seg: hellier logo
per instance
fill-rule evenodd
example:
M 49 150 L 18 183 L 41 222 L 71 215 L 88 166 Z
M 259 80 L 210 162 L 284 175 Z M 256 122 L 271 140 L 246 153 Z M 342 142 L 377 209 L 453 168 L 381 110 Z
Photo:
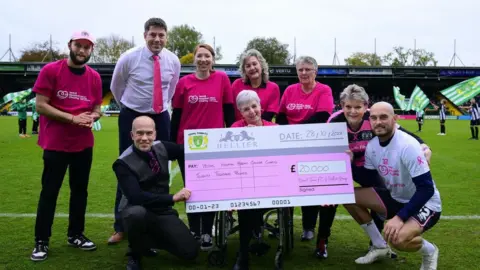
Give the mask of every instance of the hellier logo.
M 233 131 L 229 131 L 224 135 L 222 135 L 217 145 L 217 148 L 222 149 L 248 148 L 254 148 L 258 147 L 258 145 L 253 135 L 252 134 L 248 134 L 247 131 L 243 130 L 235 134 Z
M 204 132 L 194 132 L 196 133 L 192 133 L 188 134 L 188 143 L 190 150 L 203 150 L 207 149 L 208 145 L 208 134 Z

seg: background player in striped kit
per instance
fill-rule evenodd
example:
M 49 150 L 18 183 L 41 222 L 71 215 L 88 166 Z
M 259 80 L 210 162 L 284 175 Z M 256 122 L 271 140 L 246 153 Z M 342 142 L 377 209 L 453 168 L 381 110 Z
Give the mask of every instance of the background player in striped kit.
M 416 120 L 418 124 L 418 131 L 416 132 L 421 132 L 421 129 L 424 122 L 423 123 L 424 119 L 424 110 L 420 110 L 422 111 L 417 111 L 416 114 Z
M 470 101 L 470 106 L 466 107 L 460 107 L 466 110 L 467 108 L 469 112 L 471 117 L 470 126 L 471 133 L 472 137 L 471 136 L 470 140 L 478 140 L 478 125 L 480 125 L 480 108 L 477 103 L 474 97 Z
M 446 100 L 442 98 L 440 107 L 437 107 L 438 111 L 439 109 L 440 128 L 440 133 L 436 134 L 438 135 L 442 135 L 442 136 L 446 135 L 446 129 L 445 125 L 446 117 Z

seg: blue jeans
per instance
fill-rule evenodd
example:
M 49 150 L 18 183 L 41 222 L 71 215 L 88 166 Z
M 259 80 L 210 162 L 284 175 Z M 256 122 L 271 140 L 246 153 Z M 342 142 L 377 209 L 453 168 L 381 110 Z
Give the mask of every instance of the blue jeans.
M 156 133 L 157 135 L 156 140 L 165 141 L 169 141 L 170 133 L 170 116 L 168 111 L 165 111 L 159 114 L 150 114 L 140 113 L 125 107 L 121 109 L 118 119 L 119 139 L 119 155 L 125 151 L 132 143 L 130 132 L 131 132 L 133 120 L 139 116 L 148 116 L 154 120 L 156 127 Z M 121 216 L 118 211 L 118 207 L 122 196 L 122 193 L 117 183 L 117 187 L 114 210 L 115 220 L 113 227 L 116 232 L 124 232 L 123 225 L 121 221 Z

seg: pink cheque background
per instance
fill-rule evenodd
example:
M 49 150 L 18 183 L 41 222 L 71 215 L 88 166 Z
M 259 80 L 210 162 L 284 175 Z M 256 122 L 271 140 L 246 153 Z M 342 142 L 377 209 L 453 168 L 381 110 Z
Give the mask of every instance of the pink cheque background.
M 353 185 L 349 155 L 342 153 L 334 154 L 319 154 L 299 155 L 277 156 L 266 156 L 246 158 L 229 158 L 205 160 L 185 160 L 186 187 L 193 192 L 188 202 L 190 203 L 223 200 L 246 199 L 276 197 L 290 197 L 314 195 L 339 194 L 353 193 Z M 298 162 L 319 161 L 338 161 L 342 160 L 346 162 L 346 172 L 333 174 L 320 174 L 298 175 Z M 299 178 L 307 178 L 320 175 L 325 177 L 332 176 L 342 176 L 348 179 L 346 181 L 336 182 L 328 182 L 332 184 L 342 184 L 346 183 L 348 185 L 315 187 L 315 191 L 305 192 L 301 192 L 299 186 L 304 184 L 299 184 Z M 232 174 L 236 170 L 240 171 L 238 162 L 248 162 L 248 165 L 242 165 L 241 172 L 247 173 L 241 179 L 237 176 L 216 176 L 215 171 Z M 260 167 L 265 165 L 265 161 L 277 161 L 275 166 Z M 235 168 L 228 168 L 221 167 L 221 164 L 233 163 Z M 255 165 L 255 170 L 250 163 L 252 161 L 256 162 L 263 161 L 263 165 Z M 197 173 L 204 174 L 210 174 L 210 177 L 206 177 L 202 179 L 197 177 Z M 214 165 L 215 169 L 201 169 L 204 165 Z M 292 174 L 291 169 L 291 165 L 296 165 L 296 172 Z M 199 169 L 191 169 L 188 165 L 197 165 Z

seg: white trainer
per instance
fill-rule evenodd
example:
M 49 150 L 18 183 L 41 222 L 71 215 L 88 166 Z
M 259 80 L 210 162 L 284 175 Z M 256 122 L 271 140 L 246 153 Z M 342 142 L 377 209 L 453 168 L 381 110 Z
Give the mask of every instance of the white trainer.
M 358 264 L 370 264 L 380 259 L 389 258 L 391 257 L 391 251 L 390 247 L 383 248 L 379 248 L 375 247 L 372 246 L 372 247 L 366 255 L 358 258 L 354 261 Z
M 437 265 L 439 254 L 439 249 L 436 245 L 432 243 L 432 244 L 435 248 L 435 251 L 431 254 L 427 255 L 423 255 L 422 265 L 421 266 L 420 270 L 435 270 L 437 269 Z

